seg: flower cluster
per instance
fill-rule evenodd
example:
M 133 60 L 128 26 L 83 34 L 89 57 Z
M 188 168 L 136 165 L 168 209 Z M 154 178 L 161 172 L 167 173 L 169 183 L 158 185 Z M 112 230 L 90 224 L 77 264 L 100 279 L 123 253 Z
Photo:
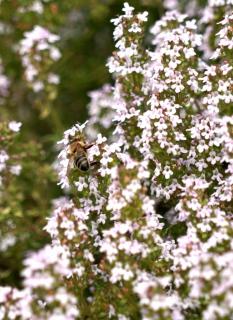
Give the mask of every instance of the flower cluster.
M 75 320 L 80 315 L 77 306 L 77 299 L 71 291 L 65 287 L 63 277 L 65 277 L 65 279 L 70 276 L 69 259 L 59 252 L 59 250 L 48 245 L 39 251 L 31 254 L 24 260 L 24 268 L 22 272 L 24 288 L 20 290 L 9 287 L 0 287 L 0 319 L 8 319 L 37 320 L 41 319 L 53 320 L 57 319 L 62 320 Z
M 172 251 L 173 261 L 172 271 L 174 272 L 174 281 L 181 295 L 184 287 L 188 287 L 188 298 L 191 299 L 192 305 L 202 310 L 202 315 L 203 319 L 221 319 L 225 317 L 230 319 L 233 311 L 231 301 L 233 286 L 231 281 L 227 281 L 227 277 L 232 271 L 232 227 L 233 227 L 229 210 L 229 204 L 232 199 L 232 182 L 230 188 L 228 180 L 228 195 L 224 197 L 224 191 L 225 187 L 221 186 L 213 193 L 209 199 L 206 193 L 209 187 L 206 181 L 201 180 L 194 176 L 187 178 L 184 182 L 184 187 L 183 196 L 177 205 L 176 208 L 180 220 L 185 220 L 187 228 L 186 234 L 179 238 L 177 244 L 176 248 Z
M 89 93 L 89 96 L 91 100 L 88 106 L 88 113 L 89 117 L 88 122 L 88 126 L 86 129 L 86 134 L 89 139 L 93 140 L 99 133 L 110 136 L 113 130 L 113 125 L 112 121 L 115 116 L 115 110 L 117 106 L 114 108 L 115 104 L 118 100 L 114 98 L 114 93 L 111 86 L 109 84 L 105 84 L 100 90 L 96 90 Z
M 29 308 L 28 307 L 32 300 L 28 291 L 26 290 L 18 290 L 18 289 L 7 286 L 5 287 L 0 287 L 0 319 L 20 319 L 32 319 L 31 317 L 32 315 Z
M 1 133 L 0 140 L 0 189 L 4 183 L 5 179 L 9 179 L 9 175 L 19 175 L 21 170 L 21 166 L 14 157 L 15 156 L 11 157 L 11 150 L 10 145 L 16 138 L 18 131 L 20 130 L 21 124 L 20 122 L 12 121 L 8 123 L 4 122 L 0 123 L 0 135 Z
M 35 0 L 29 5 L 26 6 L 28 7 L 21 6 L 23 7 L 19 7 L 18 12 L 22 14 L 25 13 L 29 12 L 33 12 L 39 14 L 43 14 L 44 10 L 44 2 L 40 0 Z
M 198 26 L 203 36 L 203 40 L 201 46 L 202 54 L 202 58 L 208 61 L 216 47 L 217 43 L 216 37 L 219 30 L 220 30 L 219 25 L 220 21 L 222 21 L 226 15 L 232 14 L 232 10 L 233 6 L 232 0 L 209 0 L 204 2 L 200 2 L 195 0 L 185 1 L 167 0 L 163 2 L 165 8 L 171 10 L 176 10 L 181 12 L 185 12 L 191 19 L 191 17 L 196 18 L 197 16 L 199 20 L 199 24 Z
M 132 7 L 124 3 L 124 14 L 113 21 L 115 28 L 116 51 L 108 63 L 109 70 L 116 76 L 115 86 L 111 89 L 105 86 L 104 91 L 92 94 L 90 123 L 75 126 L 65 132 L 60 155 L 60 168 L 61 186 L 69 189 L 73 195 L 73 201 L 63 200 L 49 220 L 46 228 L 52 237 L 54 246 L 59 246 L 69 258 L 73 267 L 72 279 L 78 290 L 81 317 L 92 316 L 99 311 L 105 318 L 130 319 L 190 319 L 192 314 L 201 319 L 230 319 L 232 312 L 232 281 L 225 281 L 232 271 L 232 237 L 233 161 L 232 112 L 230 108 L 232 101 L 232 37 L 231 30 L 232 16 L 227 14 L 220 24 L 221 28 L 216 36 L 219 40 L 212 60 L 205 62 L 200 53 L 204 39 L 197 33 L 198 27 L 196 21 L 176 11 L 170 11 L 151 28 L 155 50 L 144 50 L 142 43 L 144 24 L 148 18 L 146 13 L 134 15 Z M 88 144 L 87 136 L 91 137 L 93 145 L 84 153 L 90 164 L 97 163 L 87 173 L 81 172 L 69 155 L 70 141 L 75 138 Z M 100 115 L 104 107 L 115 124 L 115 130 L 108 140 L 93 130 L 93 124 L 105 126 Z
M 52 71 L 52 67 L 53 63 L 60 59 L 61 54 L 59 50 L 54 44 L 59 40 L 59 36 L 52 33 L 48 30 L 40 26 L 34 26 L 33 30 L 24 33 L 24 37 L 21 41 L 19 45 L 19 53 L 21 57 L 23 66 L 25 71 L 25 77 L 28 84 L 32 90 L 36 93 L 40 93 L 42 96 L 45 95 L 48 101 L 52 101 L 56 98 L 57 92 L 56 87 L 59 82 L 59 76 Z M 38 107 L 42 108 L 42 113 L 45 117 L 49 110 L 43 109 L 43 103 L 39 102 L 40 106 Z

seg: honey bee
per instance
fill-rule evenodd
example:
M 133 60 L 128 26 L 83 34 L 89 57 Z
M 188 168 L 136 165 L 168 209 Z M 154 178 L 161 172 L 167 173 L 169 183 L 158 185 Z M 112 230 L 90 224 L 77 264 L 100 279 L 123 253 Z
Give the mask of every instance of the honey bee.
M 89 171 L 91 167 L 99 163 L 96 161 L 90 162 L 88 158 L 87 151 L 90 148 L 94 145 L 94 143 L 86 144 L 84 141 L 80 136 L 75 136 L 77 137 L 70 137 L 70 140 L 68 144 L 69 145 L 69 149 L 67 153 L 67 157 L 70 159 L 69 168 L 72 164 L 72 166 L 79 169 L 80 171 L 85 172 Z

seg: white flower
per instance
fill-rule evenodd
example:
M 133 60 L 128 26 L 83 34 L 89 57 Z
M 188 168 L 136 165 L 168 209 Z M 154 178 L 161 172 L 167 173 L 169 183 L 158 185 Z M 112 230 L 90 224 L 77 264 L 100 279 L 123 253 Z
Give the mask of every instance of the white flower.
M 20 122 L 12 121 L 10 122 L 9 122 L 8 126 L 10 130 L 14 131 L 15 132 L 19 132 L 20 128 L 22 125 L 22 123 Z
M 148 13 L 146 10 L 145 12 L 137 14 L 138 19 L 143 22 L 146 22 L 148 19 Z
M 15 175 L 19 175 L 22 169 L 21 165 L 15 165 L 10 167 L 10 172 Z
M 169 166 L 165 166 L 164 171 L 163 169 L 163 174 L 165 178 L 165 179 L 169 179 L 173 174 L 173 172 Z
M 125 16 L 127 17 L 131 17 L 132 15 L 133 10 L 134 12 L 134 8 L 130 6 L 126 1 L 124 4 L 124 6 L 122 10 L 124 13 L 125 11 Z
M 55 84 L 59 84 L 60 80 L 58 75 L 51 73 L 48 75 L 48 82 L 51 83 Z

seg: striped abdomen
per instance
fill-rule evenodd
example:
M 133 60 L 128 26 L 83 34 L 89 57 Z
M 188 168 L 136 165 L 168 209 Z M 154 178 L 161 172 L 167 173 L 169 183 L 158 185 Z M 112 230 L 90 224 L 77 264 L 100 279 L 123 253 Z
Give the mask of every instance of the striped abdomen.
M 84 171 L 88 171 L 90 167 L 87 157 L 86 158 L 85 154 L 84 154 L 77 156 L 77 157 L 74 162 L 75 165 L 79 170 Z

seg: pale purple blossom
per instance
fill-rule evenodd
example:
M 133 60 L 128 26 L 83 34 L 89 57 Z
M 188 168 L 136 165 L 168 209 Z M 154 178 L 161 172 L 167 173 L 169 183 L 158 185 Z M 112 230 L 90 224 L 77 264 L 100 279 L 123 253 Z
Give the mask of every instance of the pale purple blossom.
M 22 124 L 21 122 L 12 121 L 11 120 L 8 124 L 9 129 L 13 131 L 14 132 L 19 132 L 20 128 L 21 128 Z

